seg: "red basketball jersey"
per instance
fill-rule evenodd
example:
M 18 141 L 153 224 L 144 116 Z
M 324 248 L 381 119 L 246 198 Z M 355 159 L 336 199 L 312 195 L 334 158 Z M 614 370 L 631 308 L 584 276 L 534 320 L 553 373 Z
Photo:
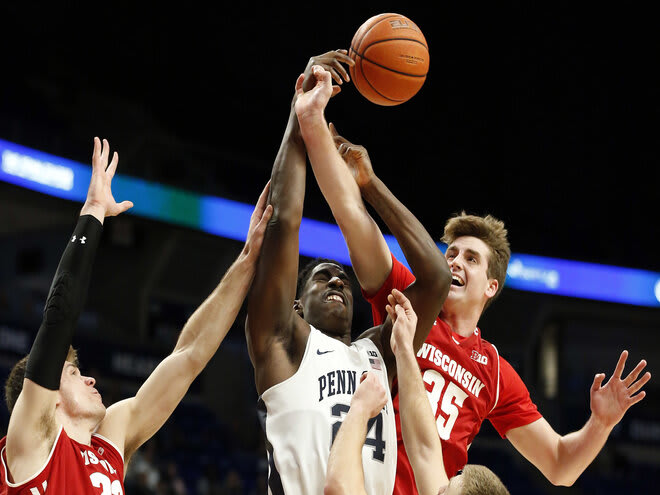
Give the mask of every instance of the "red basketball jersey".
M 541 417 L 522 380 L 510 364 L 499 355 L 495 346 L 481 338 L 480 331 L 477 327 L 473 334 L 466 338 L 454 333 L 445 322 L 437 318 L 424 344 L 417 354 L 417 358 L 442 443 L 445 468 L 450 478 L 467 463 L 467 451 L 485 419 L 489 419 L 503 439 L 509 429 L 529 424 Z M 404 290 L 416 279 L 406 267 L 392 256 L 393 266 L 391 274 L 377 293 L 371 296 L 364 294 L 371 305 L 374 323 L 381 324 L 386 317 L 387 296 L 393 288 Z M 404 447 L 400 424 L 398 388 L 396 378 L 393 383 L 393 404 L 396 419 L 398 450 L 397 472 L 394 495 L 404 495 L 417 494 L 413 471 Z
M 1 454 L 2 466 L 2 480 L 0 492 L 9 495 L 55 495 L 66 494 L 89 495 L 123 495 L 124 461 L 122 455 L 110 441 L 99 435 L 92 435 L 91 445 L 82 444 L 68 437 L 65 431 L 61 428 L 47 461 L 41 471 L 28 480 L 20 484 L 9 483 L 7 475 L 6 453 L 3 441 Z

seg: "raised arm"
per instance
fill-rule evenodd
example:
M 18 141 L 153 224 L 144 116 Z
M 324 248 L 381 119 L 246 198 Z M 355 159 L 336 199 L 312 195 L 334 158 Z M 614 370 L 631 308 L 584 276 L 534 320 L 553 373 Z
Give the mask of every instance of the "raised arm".
M 530 424 L 509 430 L 506 435 L 517 450 L 543 473 L 549 481 L 555 485 L 571 486 L 596 457 L 604 445 L 612 430 L 621 420 L 628 409 L 645 397 L 645 392 L 640 390 L 652 377 L 648 371 L 638 380 L 640 374 L 646 365 L 646 361 L 641 360 L 625 379 L 621 378 L 628 355 L 628 351 L 623 351 L 612 376 L 603 387 L 605 374 L 600 373 L 595 376 L 590 392 L 591 416 L 583 427 L 578 431 L 562 436 L 555 432 L 546 420 L 542 418 Z
M 367 372 L 361 376 L 361 380 L 351 400 L 350 408 L 336 435 L 329 455 L 324 495 L 366 495 L 362 458 L 362 449 L 366 438 L 369 419 L 378 415 L 387 402 L 387 392 L 374 372 Z
M 441 308 L 451 283 L 451 274 L 443 255 L 426 230 L 414 216 L 391 192 L 376 176 L 361 191 L 363 197 L 372 205 L 399 243 L 416 278 L 415 282 L 405 291 L 418 315 L 418 331 L 414 340 L 415 349 L 420 348 Z M 335 144 L 335 139 L 332 135 L 325 120 L 324 111 L 328 98 L 309 99 L 306 105 L 295 105 L 302 133 L 311 161 L 324 164 L 318 167 L 319 171 L 332 169 L 337 172 L 336 181 L 342 183 L 353 202 L 357 202 L 356 197 L 360 191 Z M 389 347 L 389 334 L 387 323 L 378 344 L 383 350 L 385 359 L 390 362 L 393 356 Z M 330 76 L 320 68 L 315 73 L 320 85 L 330 86 Z M 366 245 L 384 245 L 384 241 L 377 229 L 364 227 L 365 232 L 371 231 L 370 236 L 378 235 L 380 241 Z M 368 251 L 369 256 L 380 259 L 380 263 L 384 263 L 381 248 L 376 248 L 376 255 Z M 390 251 L 385 251 L 389 265 L 384 265 L 391 267 Z M 381 283 L 389 273 L 389 268 L 384 271 Z M 361 248 L 356 245 L 351 248 L 352 254 Z M 366 226 L 369 222 L 365 220 L 359 225 Z
M 352 265 L 361 287 L 368 293 L 376 291 L 383 283 L 391 270 L 392 262 L 388 247 L 378 226 L 366 209 L 361 196 L 359 188 L 349 169 L 335 150 L 335 144 L 329 135 L 325 121 L 322 117 L 322 112 L 316 111 L 312 114 L 306 113 L 301 120 L 301 128 L 314 174 L 320 188 L 346 241 Z M 342 63 L 354 66 L 354 61 L 346 55 L 345 50 L 338 50 L 325 55 L 343 70 Z
M 394 323 L 391 338 L 391 347 L 396 357 L 401 427 L 404 445 L 414 473 L 417 489 L 420 495 L 437 495 L 439 489 L 447 486 L 449 482 L 444 466 L 441 442 L 437 434 L 437 426 L 431 409 L 413 348 L 413 341 L 417 318 L 408 299 L 399 291 L 395 289 L 388 297 L 389 302 L 386 311 Z
M 42 322 L 28 357 L 22 389 L 12 409 L 7 434 L 7 458 L 10 471 L 15 481 L 24 480 L 42 467 L 58 432 L 55 417 L 55 407 L 63 368 L 86 296 L 105 217 L 117 215 L 133 206 L 131 202 L 116 203 L 111 193 L 111 182 L 118 164 L 118 156 L 115 152 L 108 166 L 109 148 L 108 142 L 95 137 L 92 161 L 92 175 L 87 196 L 74 231 L 65 249 L 52 282 L 45 307 Z
M 113 441 L 123 452 L 127 462 L 135 451 L 160 429 L 186 394 L 191 384 L 213 357 L 236 318 L 253 279 L 267 223 L 272 213 L 272 207 L 266 204 L 268 184 L 262 192 L 252 215 L 245 244 L 240 254 L 224 275 L 216 288 L 188 319 L 171 354 L 159 364 L 138 391 L 135 397 L 117 403 L 109 408 L 104 420 L 98 432 Z
M 255 370 L 255 380 L 258 394 L 292 375 L 298 367 L 306 341 L 300 338 L 310 328 L 293 310 L 296 291 L 299 255 L 299 231 L 303 210 L 306 176 L 306 153 L 294 107 L 297 100 L 309 88 L 314 86 L 310 68 L 318 62 L 319 57 L 312 57 L 305 70 L 296 80 L 296 91 L 292 103 L 286 130 L 272 169 L 269 203 L 273 206 L 273 214 L 266 231 L 262 256 L 258 264 L 255 279 L 248 298 L 248 314 L 245 326 L 249 354 Z M 341 75 L 330 62 L 324 65 L 341 84 Z M 339 91 L 339 86 L 335 86 L 330 92 L 335 93 Z
M 249 355 L 255 369 L 255 379 L 258 392 L 262 392 L 271 386 L 272 368 L 285 375 L 290 371 L 283 349 L 289 348 L 292 342 L 294 314 L 292 310 L 296 288 L 299 252 L 299 229 L 302 218 L 305 188 L 306 166 L 306 155 L 292 103 L 285 132 L 272 168 L 269 201 L 273 208 L 273 213 L 266 230 L 262 256 L 257 265 L 254 282 L 249 292 L 245 328 Z

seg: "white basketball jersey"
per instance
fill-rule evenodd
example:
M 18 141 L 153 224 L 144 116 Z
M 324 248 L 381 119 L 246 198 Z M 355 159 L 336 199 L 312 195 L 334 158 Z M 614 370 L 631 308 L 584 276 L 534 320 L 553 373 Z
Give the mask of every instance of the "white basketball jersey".
M 269 495 L 322 495 L 324 486 L 328 459 L 332 443 L 350 406 L 352 396 L 364 371 L 376 371 L 388 393 L 388 401 L 381 413 L 369 421 L 367 437 L 362 452 L 365 488 L 369 495 L 392 495 L 396 471 L 397 449 L 395 421 L 385 365 L 378 349 L 370 339 L 360 339 L 347 346 L 312 327 L 300 367 L 293 376 L 265 391 L 259 400 L 259 416 L 266 435 L 269 466 Z

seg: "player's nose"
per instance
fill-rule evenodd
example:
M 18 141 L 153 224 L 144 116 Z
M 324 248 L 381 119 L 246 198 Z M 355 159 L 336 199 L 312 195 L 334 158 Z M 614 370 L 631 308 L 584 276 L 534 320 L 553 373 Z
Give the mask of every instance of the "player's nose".
M 455 268 L 460 269 L 462 266 L 461 258 L 460 256 L 456 256 L 449 260 L 448 264 L 450 268 L 451 269 L 455 267 Z
M 89 386 L 94 386 L 96 382 L 94 378 L 92 377 L 85 377 L 85 384 Z
M 341 278 L 337 276 L 334 276 L 329 280 L 328 285 L 334 287 L 343 288 L 345 284 Z

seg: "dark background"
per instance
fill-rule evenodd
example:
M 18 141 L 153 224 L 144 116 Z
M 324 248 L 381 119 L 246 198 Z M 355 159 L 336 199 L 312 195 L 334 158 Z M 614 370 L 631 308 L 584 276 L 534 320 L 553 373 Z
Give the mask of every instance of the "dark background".
M 385 3 L 370 6 L 236 3 L 207 5 L 193 3 L 90 6 L 72 3 L 5 2 L 0 7 L 0 138 L 88 164 L 94 136 L 105 137 L 120 154 L 119 172 L 194 191 L 253 203 L 267 179 L 284 130 L 295 80 L 312 55 L 348 46 L 355 31 L 369 16 L 394 11 L 411 17 L 425 34 L 430 50 L 430 72 L 422 89 L 407 104 L 381 108 L 366 101 L 350 83 L 329 105 L 326 115 L 347 138 L 367 146 L 376 172 L 438 239 L 447 218 L 455 212 L 492 213 L 506 222 L 513 251 L 659 271 L 657 213 L 658 49 L 652 13 L 636 8 L 577 7 L 569 3 L 497 7 L 458 3 L 433 7 Z M 121 398 L 139 383 L 139 373 L 118 373 L 98 342 L 118 353 L 153 354 L 155 362 L 168 352 L 186 318 L 212 289 L 240 249 L 241 244 L 130 216 L 109 221 L 79 335 L 82 363 L 96 364 L 116 390 L 103 396 Z M 480 326 L 523 377 L 544 415 L 561 434 L 580 427 L 588 416 L 588 389 L 596 371 L 610 373 L 622 348 L 631 349 L 631 361 L 658 356 L 658 310 L 509 291 L 485 314 Z M 0 183 L 0 322 L 8 325 L 4 343 L 6 366 L 29 348 L 55 266 L 80 206 Z M 255 399 L 240 317 L 221 350 L 190 393 L 228 430 L 245 432 L 232 441 L 223 435 L 225 453 L 237 452 L 245 445 L 262 456 L 251 410 Z M 658 389 L 650 382 L 648 398 L 632 410 L 597 461 L 581 479 L 574 493 L 608 493 L 618 487 L 612 477 L 628 489 L 635 480 L 659 480 Z M 505 457 L 513 450 L 486 425 L 470 451 L 471 461 L 489 464 L 516 493 L 552 493 L 551 487 L 517 454 Z M 333 221 L 310 171 L 304 216 Z M 558 365 L 559 390 L 552 394 L 540 368 L 548 360 Z M 197 463 L 198 471 L 179 461 L 192 494 L 200 465 L 222 456 L 217 452 Z M 221 478 L 238 462 L 248 491 L 255 473 L 234 459 L 218 466 Z M 357 305 L 356 329 L 369 324 L 368 307 Z M 238 367 L 243 380 L 230 392 L 222 392 Z M 555 359 L 542 357 L 544 348 L 557 350 Z

